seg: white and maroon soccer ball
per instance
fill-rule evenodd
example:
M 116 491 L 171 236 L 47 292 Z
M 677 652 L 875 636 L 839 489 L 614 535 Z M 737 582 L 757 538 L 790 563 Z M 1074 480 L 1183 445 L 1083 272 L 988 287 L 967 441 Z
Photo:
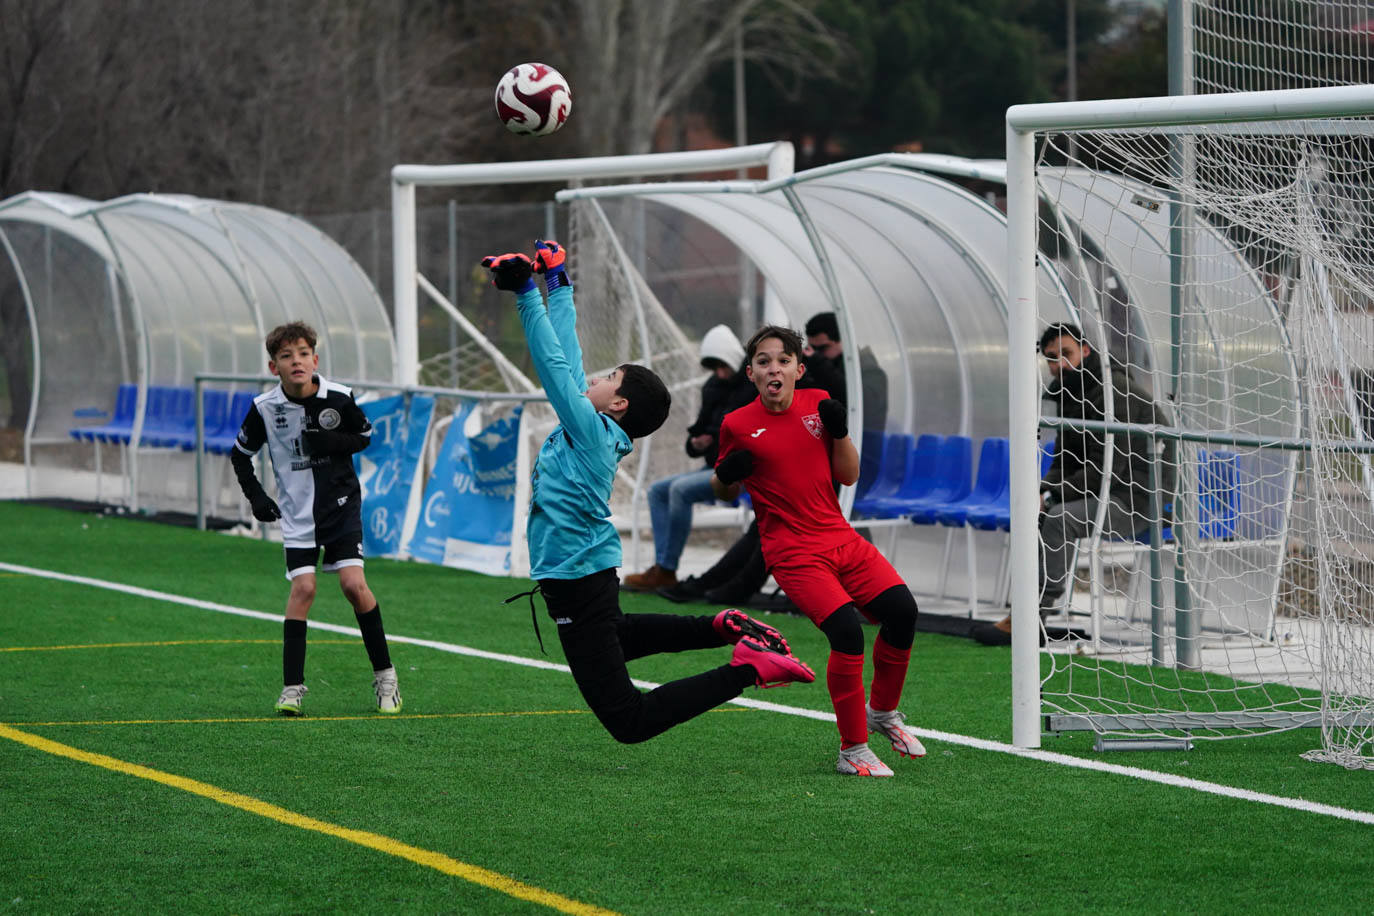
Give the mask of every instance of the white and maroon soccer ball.
M 495 105 L 498 116 L 509 130 L 517 134 L 543 136 L 557 131 L 566 121 L 570 113 L 572 101 L 571 92 L 565 79 L 557 70 L 543 63 L 521 63 L 506 72 L 499 82 L 495 94 Z

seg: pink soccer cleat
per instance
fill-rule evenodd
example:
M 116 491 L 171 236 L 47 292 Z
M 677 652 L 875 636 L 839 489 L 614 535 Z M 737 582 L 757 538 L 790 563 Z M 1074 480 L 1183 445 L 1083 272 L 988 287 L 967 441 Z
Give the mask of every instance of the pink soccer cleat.
M 779 686 L 793 682 L 812 683 L 816 678 L 811 668 L 786 651 L 781 651 L 752 636 L 743 636 L 736 644 L 730 665 L 752 667 L 756 676 L 755 682 L 757 686 L 767 688 Z
M 790 647 L 780 632 L 774 628 L 750 617 L 742 611 L 734 608 L 728 608 L 717 614 L 712 623 L 715 630 L 721 637 L 731 643 L 738 643 L 742 638 L 750 637 L 763 643 L 772 651 L 790 655 Z

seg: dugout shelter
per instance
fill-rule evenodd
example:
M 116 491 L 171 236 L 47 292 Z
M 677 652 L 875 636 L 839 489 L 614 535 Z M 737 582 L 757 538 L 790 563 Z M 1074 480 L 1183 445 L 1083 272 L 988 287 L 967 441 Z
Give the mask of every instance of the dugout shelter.
M 27 398 L 23 437 L 27 495 L 123 502 L 131 508 L 179 508 L 194 495 L 194 472 L 184 435 L 195 414 L 188 398 L 198 374 L 262 375 L 265 371 L 264 336 L 274 326 L 298 318 L 317 328 L 321 372 L 332 379 L 391 381 L 395 359 L 391 323 L 373 285 L 341 246 L 303 220 L 268 208 L 179 195 L 136 194 L 101 203 L 63 194 L 28 192 L 0 202 L 0 295 L 6 303 L 4 335 L 28 340 L 28 390 L 11 388 L 11 398 Z M 236 418 L 224 416 L 215 418 L 220 429 L 236 425 Z M 92 429 L 113 427 L 123 432 L 91 436 Z

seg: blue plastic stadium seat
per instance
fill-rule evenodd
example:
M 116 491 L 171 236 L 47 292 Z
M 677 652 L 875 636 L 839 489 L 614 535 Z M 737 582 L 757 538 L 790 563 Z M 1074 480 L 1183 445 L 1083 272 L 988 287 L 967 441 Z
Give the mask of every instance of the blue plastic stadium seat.
M 1199 452 L 1198 537 L 1202 540 L 1222 540 L 1234 538 L 1237 532 L 1238 510 L 1239 454 L 1224 450 Z M 1175 537 L 1171 525 L 1161 528 L 1161 543 L 1172 543 Z M 1148 528 L 1136 534 L 1134 541 L 1144 544 L 1151 542 Z
M 855 507 L 856 511 L 862 511 L 860 505 L 893 497 L 897 494 L 906 473 L 913 444 L 913 437 L 905 434 L 893 434 L 885 438 L 882 446 L 879 466 L 869 487 L 863 496 L 856 496 Z
M 965 499 L 948 504 L 935 512 L 935 519 L 939 524 L 951 527 L 964 527 L 971 512 L 996 509 L 1003 491 L 1009 492 L 1009 441 L 1002 437 L 988 437 L 981 445 L 976 479 L 973 487 Z
M 910 518 L 913 524 L 930 525 L 936 523 L 939 512 L 966 499 L 969 495 L 972 483 L 972 441 L 968 436 L 952 435 L 947 437 L 941 449 L 937 462 L 936 483 L 925 496 L 900 507 L 900 514 Z
M 223 424 L 217 429 L 212 431 L 207 421 L 206 434 L 206 451 L 217 454 L 226 454 L 233 449 L 238 432 L 252 405 L 257 392 L 250 390 L 235 392 L 231 397 L 224 415 Z
M 933 441 L 918 442 L 903 485 L 897 496 L 879 501 L 871 507 L 870 514 L 877 518 L 906 518 L 934 506 L 940 506 L 966 496 L 969 490 L 971 462 L 971 441 L 968 437 L 955 435 L 947 437 L 935 437 Z
M 119 441 L 117 437 L 122 432 L 126 434 L 132 425 L 137 401 L 138 385 L 130 383 L 118 385 L 113 413 L 109 422 L 101 425 L 74 428 L 68 432 L 74 438 L 85 441 Z
M 170 386 L 149 389 L 149 398 L 139 445 L 155 447 L 174 446 L 189 416 L 193 424 L 193 391 L 189 388 Z
M 856 486 L 855 499 L 867 496 L 873 484 L 878 478 L 884 459 L 885 434 L 881 431 L 864 430 L 861 441 L 862 447 L 860 473 Z
M 1006 484 L 993 501 L 983 507 L 970 510 L 965 519 L 966 524 L 978 530 L 1010 530 L 1010 474 L 1008 473 Z M 1056 446 L 1054 439 L 1041 444 L 1040 477 L 1044 478 L 1052 462 Z
M 176 415 L 174 430 L 163 437 L 160 444 L 190 452 L 195 446 L 195 396 L 193 387 L 189 413 Z M 222 428 L 229 397 L 228 392 L 219 389 L 205 388 L 202 392 L 204 411 L 204 430 L 207 437 L 212 433 Z
M 896 517 L 896 513 L 890 516 L 879 515 L 888 505 L 900 500 L 910 500 L 926 493 L 930 488 L 935 473 L 936 457 L 944 437 L 933 434 L 923 434 L 916 439 L 914 446 L 906 442 L 902 464 L 888 465 L 885 454 L 884 475 L 895 468 L 897 472 L 897 486 L 887 496 L 877 495 L 878 483 L 866 497 L 854 501 L 854 512 L 860 515 L 876 517 Z

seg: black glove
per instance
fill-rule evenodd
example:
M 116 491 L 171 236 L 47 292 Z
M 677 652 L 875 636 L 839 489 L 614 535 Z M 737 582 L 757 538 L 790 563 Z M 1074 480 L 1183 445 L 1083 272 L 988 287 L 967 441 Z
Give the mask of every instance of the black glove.
M 265 523 L 275 521 L 281 518 L 281 513 L 277 503 L 263 492 L 254 496 L 251 500 L 251 510 L 255 519 Z
M 494 285 L 499 289 L 522 293 L 534 288 L 534 282 L 532 278 L 533 266 L 530 258 L 522 253 L 509 253 L 482 258 L 481 265 L 491 271 Z
M 312 456 L 350 455 L 366 447 L 366 442 L 363 436 L 334 430 L 323 430 L 307 428 L 302 431 L 302 437 L 308 454 Z
M 722 484 L 729 486 L 742 480 L 752 474 L 754 461 L 752 453 L 744 448 L 732 452 L 716 465 L 715 474 Z
M 833 397 L 820 401 L 818 408 L 822 423 L 833 439 L 842 439 L 848 436 L 847 417 L 847 407 L 841 402 Z

